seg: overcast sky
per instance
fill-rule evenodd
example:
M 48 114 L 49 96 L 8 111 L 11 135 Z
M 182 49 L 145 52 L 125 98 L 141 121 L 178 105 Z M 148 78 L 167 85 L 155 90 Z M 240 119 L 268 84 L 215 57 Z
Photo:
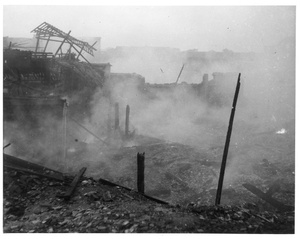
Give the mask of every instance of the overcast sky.
M 164 7 L 160 6 L 151 7 L 117 6 L 112 7 L 98 6 L 3 6 L 3 35 L 11 37 L 33 37 L 31 31 L 40 24 L 45 21 L 66 32 L 71 31 L 71 35 L 78 38 L 83 36 L 100 37 L 102 49 L 119 46 L 149 46 L 178 48 L 182 50 L 195 49 L 202 51 L 214 50 L 221 51 L 226 48 L 235 51 L 262 51 L 264 46 L 277 44 L 286 37 L 295 37 L 295 7 L 275 6 L 263 6 L 251 7 L 245 6 L 237 7 L 229 6 L 225 7 L 217 6 L 212 7 L 206 6 L 168 6 Z

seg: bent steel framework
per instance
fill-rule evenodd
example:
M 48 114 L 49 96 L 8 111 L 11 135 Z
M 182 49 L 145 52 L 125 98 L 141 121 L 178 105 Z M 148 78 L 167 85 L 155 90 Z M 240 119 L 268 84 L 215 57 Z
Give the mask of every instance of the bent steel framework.
M 93 51 L 97 51 L 94 47 L 94 45 L 98 42 L 96 42 L 92 45 L 86 42 L 79 40 L 75 38 L 70 35 L 71 31 L 67 33 L 66 33 L 50 24 L 46 22 L 44 22 L 41 24 L 33 30 L 31 32 L 35 33 L 36 35 L 37 41 L 35 51 L 36 54 L 39 47 L 39 41 L 41 40 L 45 40 L 47 41 L 44 48 L 43 52 L 46 53 L 46 49 L 48 45 L 49 41 L 57 42 L 61 43 L 56 52 L 54 55 L 54 57 L 59 53 L 57 52 L 61 51 L 62 47 L 65 43 L 69 43 L 70 47 L 67 53 L 71 53 L 72 48 L 78 53 L 77 60 L 80 56 L 88 62 L 82 54 L 82 52 L 85 52 L 93 56 L 94 56 Z

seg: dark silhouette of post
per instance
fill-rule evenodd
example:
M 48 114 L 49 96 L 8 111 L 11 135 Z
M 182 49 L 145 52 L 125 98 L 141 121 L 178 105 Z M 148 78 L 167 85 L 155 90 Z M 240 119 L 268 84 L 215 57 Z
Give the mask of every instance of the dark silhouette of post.
M 115 130 L 118 130 L 119 128 L 119 104 L 117 103 L 115 103 Z
M 130 107 L 128 104 L 126 107 L 126 112 L 125 127 L 125 137 L 128 138 L 129 134 L 129 121 Z
M 223 183 L 225 171 L 226 163 L 228 152 L 230 141 L 232 129 L 233 122 L 235 113 L 236 105 L 238 97 L 240 86 L 240 79 L 241 73 L 239 73 L 234 97 L 232 107 L 229 123 L 226 139 L 223 155 L 221 166 L 219 179 L 216 197 L 215 205 L 219 205 L 221 200 L 221 196 Z
M 144 171 L 145 163 L 144 165 L 145 157 L 145 152 L 143 153 L 138 153 L 137 156 L 137 186 L 138 192 L 144 194 Z

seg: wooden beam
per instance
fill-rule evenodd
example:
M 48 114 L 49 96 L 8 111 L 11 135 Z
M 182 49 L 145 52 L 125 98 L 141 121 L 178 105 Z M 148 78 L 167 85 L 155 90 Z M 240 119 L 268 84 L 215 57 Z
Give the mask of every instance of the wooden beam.
M 84 48 L 84 44 L 81 48 L 79 53 L 76 59 L 78 60 L 78 59 L 81 55 L 82 52 Z
M 63 179 L 63 174 L 60 172 L 42 166 L 25 160 L 9 155 L 5 154 L 4 154 L 3 155 L 3 163 L 4 167 L 33 174 L 58 180 L 62 181 Z
M 101 178 L 97 180 L 99 181 L 98 182 L 102 183 L 101 184 L 110 186 L 115 187 L 121 188 L 131 192 L 132 190 L 133 192 L 133 190 L 127 187 L 114 183 L 111 182 Z M 150 200 L 154 201 L 158 203 L 173 206 L 167 202 L 154 198 L 145 194 L 140 194 L 139 192 L 139 195 L 141 195 Z
M 63 45 L 69 36 L 71 32 L 70 30 L 62 42 L 54 55 L 54 59 L 55 58 L 59 51 L 60 50 L 61 50 L 62 45 Z
M 58 40 L 50 39 L 49 41 L 57 42 L 61 42 L 60 43 L 64 41 L 62 40 Z M 40 40 L 48 40 L 48 38 L 46 38 L 40 37 Z
M 270 194 L 262 192 L 261 190 L 250 184 L 246 183 L 242 185 L 251 192 L 262 199 L 267 202 L 281 211 L 287 211 L 295 209 L 291 206 L 288 206 L 278 201 L 270 196 Z
M 46 43 L 44 50 L 44 54 L 45 52 L 47 47 L 50 39 L 50 34 L 49 36 Z
M 87 168 L 85 167 L 83 167 L 74 178 L 70 186 L 70 187 L 64 195 L 61 196 L 67 200 L 69 200 L 74 192 L 77 186 L 80 181 L 81 178 L 85 172 Z
M 80 55 L 85 61 L 91 65 L 89 61 L 77 50 L 73 45 L 72 47 L 77 51 L 78 55 L 79 53 Z

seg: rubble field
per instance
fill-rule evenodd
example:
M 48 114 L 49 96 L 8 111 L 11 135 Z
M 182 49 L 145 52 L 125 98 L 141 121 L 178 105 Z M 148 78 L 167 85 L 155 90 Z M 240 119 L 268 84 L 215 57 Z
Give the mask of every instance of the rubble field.
M 263 211 L 254 203 L 249 203 L 239 206 L 202 206 L 190 205 L 185 207 L 168 204 L 161 204 L 149 199 L 134 191 L 117 186 L 106 185 L 92 178 L 83 177 L 69 201 L 59 197 L 69 187 L 72 177 L 68 176 L 61 182 L 12 170 L 4 170 L 4 233 L 43 233 L 47 232 L 60 233 L 72 232 L 117 233 L 242 233 L 294 233 L 294 212 Z

